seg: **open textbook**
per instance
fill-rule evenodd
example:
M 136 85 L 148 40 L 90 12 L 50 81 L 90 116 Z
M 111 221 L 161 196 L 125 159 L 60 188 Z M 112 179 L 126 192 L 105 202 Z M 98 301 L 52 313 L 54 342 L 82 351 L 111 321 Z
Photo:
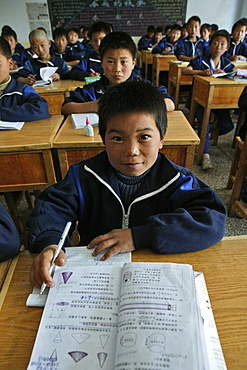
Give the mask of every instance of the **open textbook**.
M 86 125 L 86 119 L 88 116 L 89 122 L 92 126 L 98 126 L 99 118 L 97 113 L 77 113 L 75 114 L 71 114 L 71 116 L 74 128 L 76 129 L 80 129 L 85 127 Z
M 72 369 L 109 370 L 125 370 L 142 369 L 155 370 L 163 368 L 174 370 L 226 369 L 225 363 L 220 344 L 204 279 L 203 274 L 194 272 L 191 265 L 166 263 L 126 263 L 123 267 L 114 265 L 66 266 L 57 268 L 54 277 L 56 284 L 49 292 L 30 361 L 27 370 L 38 369 L 68 370 Z
M 56 72 L 57 68 L 58 67 L 42 67 L 40 70 L 40 72 L 41 80 L 37 80 L 33 85 L 33 87 L 43 86 L 46 85 L 51 84 L 52 80 L 51 76 Z

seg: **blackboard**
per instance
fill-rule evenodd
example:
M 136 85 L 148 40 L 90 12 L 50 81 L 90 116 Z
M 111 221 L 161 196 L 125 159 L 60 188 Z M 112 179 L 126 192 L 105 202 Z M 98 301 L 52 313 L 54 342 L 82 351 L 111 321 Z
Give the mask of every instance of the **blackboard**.
M 164 27 L 169 24 L 183 24 L 185 19 L 187 0 L 102 0 L 91 0 L 87 1 L 73 0 L 47 0 L 48 4 L 52 30 L 58 27 L 62 27 L 67 28 L 72 27 L 89 26 L 93 23 L 99 20 L 111 23 L 116 31 L 123 31 L 128 33 L 132 36 L 139 36 L 145 34 L 148 25 L 160 26 Z

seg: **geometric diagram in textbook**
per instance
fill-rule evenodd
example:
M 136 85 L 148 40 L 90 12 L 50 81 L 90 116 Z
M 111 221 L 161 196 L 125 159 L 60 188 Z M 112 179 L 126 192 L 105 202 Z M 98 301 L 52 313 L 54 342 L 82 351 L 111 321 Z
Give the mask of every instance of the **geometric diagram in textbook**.
M 123 279 L 123 283 L 126 283 L 130 281 L 132 276 L 132 272 L 130 271 L 128 271 L 124 273 Z
M 91 335 L 87 334 L 79 333 L 75 333 L 70 335 L 76 340 L 78 344 L 82 344 L 84 342 L 89 338 L 90 338 Z
M 68 285 L 68 280 L 70 283 L 70 279 L 73 274 L 73 272 L 71 271 L 65 271 L 61 273 L 59 273 L 56 286 L 57 288 L 58 289 L 62 287 L 66 284 Z
M 49 356 L 49 361 L 54 362 L 56 362 L 58 360 L 56 348 L 52 353 L 50 357 Z
M 61 332 L 59 331 L 57 335 L 55 337 L 53 341 L 55 343 L 61 343 L 62 341 Z
M 60 318 L 68 307 L 69 305 L 69 303 L 67 302 L 65 302 L 61 301 L 63 302 L 58 302 L 55 304 L 53 304 L 52 311 L 50 315 L 50 317 L 55 318 Z
M 67 353 L 71 356 L 71 357 L 76 363 L 78 362 L 88 355 L 86 352 L 78 351 L 71 351 Z
M 165 336 L 162 334 L 158 333 L 154 333 L 147 337 L 146 339 L 146 343 L 145 343 L 148 349 L 152 352 L 159 353 L 164 351 L 165 349 Z
M 108 354 L 104 352 L 100 352 L 98 353 L 97 354 L 98 360 L 101 368 L 102 368 L 105 362 L 108 355 Z
M 109 335 L 106 335 L 103 334 L 99 335 L 99 337 L 101 342 L 102 348 L 105 348 L 107 342 L 109 338 Z
M 135 345 L 136 344 L 136 340 L 137 336 L 136 333 L 130 332 L 129 332 L 125 334 L 120 338 L 120 344 L 124 347 L 131 347 Z

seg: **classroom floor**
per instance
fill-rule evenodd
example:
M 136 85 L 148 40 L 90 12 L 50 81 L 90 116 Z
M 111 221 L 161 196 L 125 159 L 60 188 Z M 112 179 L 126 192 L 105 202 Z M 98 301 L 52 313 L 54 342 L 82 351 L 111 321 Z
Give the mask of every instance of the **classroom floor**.
M 227 208 L 231 193 L 231 190 L 226 188 L 233 154 L 232 142 L 234 130 L 233 131 L 223 136 L 219 137 L 218 144 L 216 147 L 211 145 L 210 154 L 213 165 L 213 169 L 203 171 L 201 167 L 194 164 L 193 168 L 193 172 L 197 177 L 210 186 L 213 190 L 217 192 Z M 226 230 L 225 236 L 247 235 L 247 220 L 236 217 L 227 217 Z M 24 224 L 30 212 L 25 198 L 23 198 L 18 207 L 20 217 Z M 26 247 L 27 233 L 26 226 L 24 233 L 21 237 L 22 244 Z M 188 118 L 188 110 L 182 105 L 178 106 Z M 0 202 L 7 208 L 5 200 L 3 195 L 0 195 Z M 236 123 L 237 117 L 233 115 L 233 119 Z

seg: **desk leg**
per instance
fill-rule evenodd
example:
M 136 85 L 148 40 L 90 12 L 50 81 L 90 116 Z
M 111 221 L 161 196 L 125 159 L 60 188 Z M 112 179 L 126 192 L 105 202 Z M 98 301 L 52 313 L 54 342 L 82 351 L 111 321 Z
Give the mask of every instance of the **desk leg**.
M 200 141 L 197 157 L 197 164 L 200 165 L 202 161 L 203 157 L 204 149 L 206 138 L 207 129 L 209 122 L 210 115 L 211 109 L 207 107 L 205 107 L 203 119 L 202 126 Z
M 176 84 L 175 87 L 175 109 L 178 109 L 179 102 L 180 88 L 180 84 Z M 194 118 L 193 119 L 194 121 Z

